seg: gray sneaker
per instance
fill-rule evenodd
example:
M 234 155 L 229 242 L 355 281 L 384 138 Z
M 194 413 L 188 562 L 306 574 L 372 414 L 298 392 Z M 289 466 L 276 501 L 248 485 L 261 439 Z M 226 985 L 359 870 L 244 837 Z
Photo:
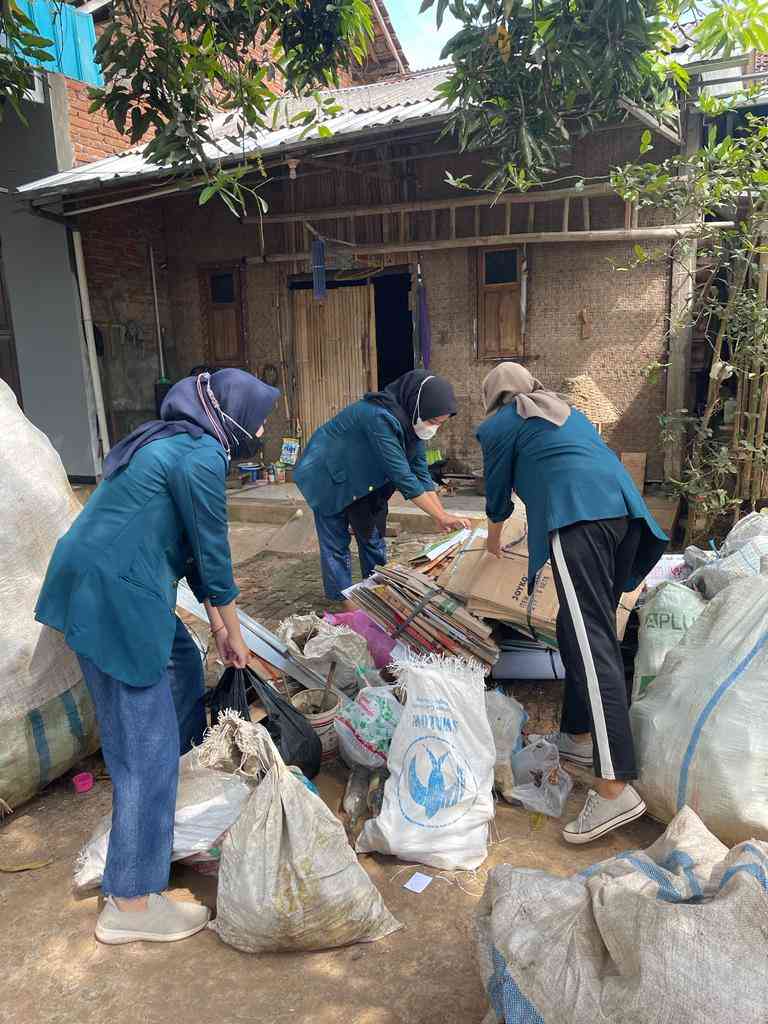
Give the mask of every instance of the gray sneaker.
M 603 798 L 593 790 L 589 791 L 584 807 L 577 819 L 565 826 L 562 835 L 566 842 L 578 845 L 585 844 L 597 839 L 622 826 L 626 825 L 639 818 L 646 812 L 646 806 L 644 801 L 632 786 L 626 785 L 621 795 L 613 800 Z
M 543 739 L 555 745 L 559 751 L 561 760 L 568 761 L 584 767 L 593 767 L 593 744 L 591 739 L 584 742 L 576 742 L 569 734 L 558 732 L 546 734 L 529 734 L 527 740 L 531 745 Z
M 171 942 L 190 937 L 205 928 L 210 916 L 208 908 L 193 902 L 178 902 L 158 894 L 149 894 L 148 907 L 145 911 L 120 911 L 109 895 L 96 923 L 95 936 L 101 942 L 107 944 L 122 944 L 136 941 Z

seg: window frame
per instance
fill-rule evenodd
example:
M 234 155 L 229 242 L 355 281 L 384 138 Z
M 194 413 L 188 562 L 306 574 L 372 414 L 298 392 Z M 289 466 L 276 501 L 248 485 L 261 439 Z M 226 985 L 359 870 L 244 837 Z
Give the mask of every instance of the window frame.
M 525 271 L 525 251 L 523 246 L 518 244 L 481 247 L 477 251 L 476 273 L 477 277 L 477 361 L 493 363 L 505 360 L 521 361 L 525 359 L 526 334 L 523 328 L 522 317 L 523 289 L 523 275 Z M 486 344 L 486 330 L 485 295 L 491 293 L 506 293 L 516 295 L 517 317 L 517 347 L 516 351 L 506 350 L 495 352 L 488 352 Z M 486 263 L 485 258 L 489 252 L 515 251 L 517 255 L 516 266 L 517 280 L 513 282 L 487 284 L 485 280 Z

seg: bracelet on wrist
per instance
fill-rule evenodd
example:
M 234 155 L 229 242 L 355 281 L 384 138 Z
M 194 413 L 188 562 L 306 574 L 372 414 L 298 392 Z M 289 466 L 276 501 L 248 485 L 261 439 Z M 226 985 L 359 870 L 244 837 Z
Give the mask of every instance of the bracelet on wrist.
M 226 628 L 224 624 L 221 625 L 211 630 L 212 635 L 216 636 L 215 635 Z

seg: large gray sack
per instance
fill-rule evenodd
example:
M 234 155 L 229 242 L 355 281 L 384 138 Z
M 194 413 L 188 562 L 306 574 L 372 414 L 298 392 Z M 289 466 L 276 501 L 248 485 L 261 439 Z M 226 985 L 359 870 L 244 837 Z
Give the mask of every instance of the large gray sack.
M 70 486 L 60 458 L 49 439 L 24 416 L 11 389 L 0 379 L 0 534 L 2 565 L 0 575 L 0 801 L 15 808 L 98 746 L 94 711 L 75 656 L 66 645 L 62 635 L 34 621 L 35 607 L 53 549 L 81 510 Z
M 727 850 L 687 807 L 672 822 L 662 837 L 647 850 L 616 856 L 567 879 L 540 871 L 503 865 L 491 870 L 477 916 L 476 929 L 481 974 L 492 1009 L 486 1020 L 522 1024 L 765 1024 L 768 1001 L 768 972 L 765 967 L 768 950 L 768 845 L 755 841 Z

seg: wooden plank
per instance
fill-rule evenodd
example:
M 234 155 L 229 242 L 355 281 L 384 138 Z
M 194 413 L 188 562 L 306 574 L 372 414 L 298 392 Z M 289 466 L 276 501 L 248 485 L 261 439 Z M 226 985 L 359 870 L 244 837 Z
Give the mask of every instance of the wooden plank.
M 430 224 L 430 231 L 432 240 L 437 240 L 437 210 L 431 211 Z
M 534 232 L 535 220 L 535 207 L 532 203 L 528 208 L 527 226 L 527 230 L 528 234 L 532 234 Z
M 505 203 L 505 233 L 510 235 L 511 231 L 511 221 L 512 207 L 510 203 Z
M 568 232 L 569 228 L 570 212 L 570 197 L 566 197 L 564 200 L 563 211 L 562 228 L 563 232 Z
M 606 183 L 585 186 L 579 190 L 570 188 L 536 192 L 507 192 L 492 196 L 486 200 L 473 196 L 463 198 L 427 200 L 350 207 L 345 211 L 346 215 L 362 216 L 406 212 L 412 213 L 444 209 L 494 205 L 498 202 L 524 205 L 562 200 L 568 197 L 594 197 L 614 195 L 614 190 Z M 339 211 L 338 207 L 326 207 L 315 210 L 264 215 L 263 220 L 266 224 L 274 224 L 308 220 L 312 222 L 338 219 Z M 248 216 L 243 219 L 245 223 L 261 221 L 262 217 Z
M 481 233 L 481 222 L 480 218 L 481 210 L 480 206 L 475 206 L 474 211 L 474 232 L 475 236 L 479 236 Z
M 689 223 L 658 227 L 645 227 L 634 230 L 614 229 L 583 231 L 520 233 L 508 235 L 443 239 L 436 241 L 412 241 L 383 244 L 360 245 L 353 250 L 359 255 L 375 255 L 463 248 L 494 247 L 528 243 L 613 242 L 652 240 L 674 241 L 698 235 L 702 230 L 701 223 Z M 248 257 L 245 262 L 290 262 L 310 259 L 310 253 L 300 254 L 270 254 L 264 257 Z M 733 221 L 725 222 L 707 222 L 706 227 L 708 232 L 735 227 Z
M 668 536 L 672 537 L 675 531 L 680 511 L 680 500 L 660 497 L 646 497 L 645 500 L 647 507 L 661 528 Z
M 450 239 L 456 239 L 456 206 L 450 206 Z

